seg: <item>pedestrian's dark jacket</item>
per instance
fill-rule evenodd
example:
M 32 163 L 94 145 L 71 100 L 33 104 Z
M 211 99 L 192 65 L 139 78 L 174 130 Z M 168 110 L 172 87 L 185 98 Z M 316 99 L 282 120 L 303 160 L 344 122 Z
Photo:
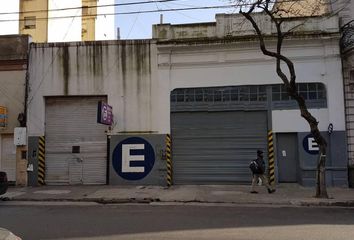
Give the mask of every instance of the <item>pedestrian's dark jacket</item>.
M 259 157 L 255 160 L 258 166 L 259 170 L 257 173 L 258 174 L 264 174 L 265 170 L 265 164 L 264 160 L 260 157 Z

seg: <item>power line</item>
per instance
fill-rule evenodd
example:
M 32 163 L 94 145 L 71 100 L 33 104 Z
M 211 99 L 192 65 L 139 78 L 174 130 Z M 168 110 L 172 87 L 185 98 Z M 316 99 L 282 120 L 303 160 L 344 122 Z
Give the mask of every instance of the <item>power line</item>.
M 201 21 L 201 19 L 197 19 L 186 14 L 180 12 L 176 12 L 179 14 L 183 16 L 191 19 L 195 21 Z M 191 5 L 179 4 L 174 4 L 178 6 L 179 5 L 183 6 L 196 7 L 195 5 Z M 168 4 L 164 3 L 162 3 L 168 7 L 170 7 Z
M 124 3 L 110 4 L 94 6 L 85 6 L 85 8 L 94 8 L 122 6 L 140 5 L 143 4 L 150 4 L 158 2 L 167 2 L 184 1 L 182 0 L 152 0 L 148 1 L 132 2 Z M 45 9 L 28 11 L 10 12 L 4 12 L 0 13 L 0 15 L 12 15 L 19 14 L 36 13 L 47 12 L 62 11 L 73 10 L 82 9 L 83 7 L 81 6 L 79 7 L 62 8 L 52 9 Z
M 167 9 L 155 10 L 135 11 L 127 12 L 107 13 L 98 14 L 86 15 L 77 15 L 52 17 L 46 18 L 36 18 L 36 20 L 40 20 L 59 19 L 71 18 L 84 17 L 92 17 L 103 16 L 122 15 L 143 14 L 149 13 L 164 12 L 185 11 L 197 10 L 218 9 L 222 9 L 240 7 L 240 5 L 236 4 L 230 4 L 232 5 L 212 6 L 199 7 L 181 8 Z M 0 22 L 6 22 L 21 21 L 25 21 L 25 19 L 2 19 L 4 20 L 0 20 Z
M 237 3 L 239 4 L 234 4 L 214 6 L 194 7 L 184 8 L 164 9 L 156 10 L 134 11 L 127 12 L 107 13 L 96 14 L 86 15 L 78 15 L 64 16 L 50 17 L 36 18 L 36 20 L 64 19 L 66 18 L 87 17 L 107 16 L 118 15 L 122 15 L 143 14 L 148 13 L 182 11 L 200 10 L 217 9 L 238 8 L 247 6 L 251 6 L 255 3 Z M 101 7 L 116 6 L 131 5 L 144 4 L 158 2 L 162 2 L 160 3 L 166 2 L 181 1 L 179 0 L 157 0 L 155 1 L 135 2 L 127 3 L 115 4 L 96 6 L 90 6 L 94 8 Z M 12 22 L 17 21 L 21 22 L 26 20 L 24 19 L 1 19 L 0 22 Z M 278 1 L 278 3 L 291 2 L 302 1 L 304 0 L 284 0 L 282 1 Z M 71 8 L 60 9 L 63 10 L 82 9 L 82 7 L 75 7 Z M 19 14 L 14 12 L 12 13 L 0 13 L 0 14 Z M 59 9 L 51 10 L 42 10 L 45 11 L 54 11 Z M 30 13 L 31 11 L 26 12 L 21 13 Z M 271 3 L 277 2 L 275 0 Z M 35 12 L 37 11 L 32 11 Z
M 140 13 L 140 11 L 136 16 L 132 25 L 130 29 L 126 38 L 128 38 L 130 35 L 135 26 L 136 23 L 139 17 Z

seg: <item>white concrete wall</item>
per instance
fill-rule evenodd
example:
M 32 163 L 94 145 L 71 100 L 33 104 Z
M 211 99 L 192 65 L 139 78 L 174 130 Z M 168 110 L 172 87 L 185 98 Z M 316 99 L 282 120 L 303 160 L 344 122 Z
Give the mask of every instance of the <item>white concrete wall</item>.
M 19 34 L 19 23 L 18 18 L 19 20 L 19 14 L 1 14 L 0 17 L 0 35 Z M 0 12 L 2 13 L 6 13 L 19 12 L 19 0 L 13 0 L 9 1 L 5 0 L 0 0 L 0 4 L 1 8 Z M 13 21 L 2 21 L 4 20 L 15 20 Z
M 285 132 L 285 133 L 292 132 L 309 132 L 310 128 L 307 122 L 302 118 L 300 114 L 300 110 L 276 110 L 272 112 L 272 121 L 273 131 L 278 133 Z M 319 122 L 318 128 L 319 126 L 320 131 L 327 131 L 328 126 L 330 122 L 329 119 L 329 109 L 309 109 L 310 112 Z M 333 127 L 335 131 L 339 130 L 337 125 Z
M 186 45 L 180 46 L 159 46 L 158 62 L 159 66 L 159 80 L 170 87 L 170 91 L 176 88 L 224 86 L 279 84 L 281 81 L 275 71 L 275 61 L 261 53 L 256 43 L 246 42 L 234 44 L 214 44 L 210 43 L 198 48 Z M 345 130 L 343 86 L 342 80 L 341 63 L 337 38 L 331 39 L 320 39 L 299 40 L 287 41 L 282 52 L 294 62 L 297 76 L 297 82 L 321 82 L 326 86 L 328 109 L 312 110 L 310 111 L 320 119 L 320 130 L 326 131 L 329 123 L 333 124 L 336 131 Z M 295 110 L 273 111 L 273 128 L 275 132 L 299 132 L 308 130 L 305 120 L 294 116 L 299 112 Z M 162 111 L 169 111 L 169 106 L 160 104 Z M 161 97 L 163 102 L 170 98 L 165 92 Z
M 147 132 L 163 134 L 169 131 L 161 123 L 166 119 L 165 115 L 169 116 L 169 112 L 162 112 L 158 107 L 160 99 L 160 91 L 169 92 L 161 89 L 160 83 L 157 78 L 156 48 L 154 44 L 147 41 L 129 41 L 118 44 L 114 41 L 91 44 L 72 43 L 68 44 L 58 44 L 52 48 L 47 45 L 43 44 L 31 49 L 31 58 L 28 111 L 28 132 L 29 136 L 43 135 L 45 119 L 45 96 L 94 95 L 108 95 L 108 104 L 113 105 L 114 123 L 112 133 L 131 132 Z M 169 101 L 164 104 L 169 105 Z
M 108 6 L 106 7 L 98 7 L 97 10 L 96 26 L 95 37 L 96 40 L 112 40 L 116 39 L 115 18 L 115 10 L 114 6 Z M 97 6 L 112 5 L 116 2 L 113 0 L 98 0 L 97 5 Z M 109 14 L 107 15 L 101 15 L 103 14 Z
M 78 7 L 78 9 L 67 10 L 63 11 L 49 11 L 48 14 L 49 19 L 48 22 L 48 42 L 60 42 L 77 41 L 81 41 L 81 13 L 82 15 L 81 6 L 81 0 L 48 0 L 48 9 L 51 10 L 66 8 Z M 66 16 L 78 16 L 73 18 L 66 18 L 52 19 L 50 18 L 62 17 Z
M 130 132 L 151 132 L 163 134 L 170 132 L 170 91 L 176 88 L 197 87 L 277 84 L 282 83 L 275 72 L 275 64 L 274 60 L 261 54 L 257 42 L 231 43 L 207 43 L 198 46 L 186 44 L 182 45 L 174 45 L 158 44 L 158 50 L 153 42 L 145 41 L 124 41 L 120 42 L 110 41 L 91 45 L 78 43 L 60 44 L 52 48 L 48 45 L 39 44 L 31 52 L 31 58 L 28 127 L 29 136 L 44 134 L 45 111 L 44 96 L 81 95 L 108 95 L 108 103 L 113 106 L 116 125 L 113 126 L 113 133 Z M 297 75 L 297 82 L 321 82 L 327 87 L 327 109 L 311 110 L 320 122 L 320 130 L 326 131 L 329 122 L 334 125 L 334 130 L 339 131 L 345 130 L 342 73 L 337 38 L 317 38 L 315 39 L 298 39 L 286 42 L 284 49 L 284 54 L 294 61 Z M 273 128 L 275 132 L 294 132 L 309 131 L 306 122 L 299 117 L 296 110 L 273 111 Z

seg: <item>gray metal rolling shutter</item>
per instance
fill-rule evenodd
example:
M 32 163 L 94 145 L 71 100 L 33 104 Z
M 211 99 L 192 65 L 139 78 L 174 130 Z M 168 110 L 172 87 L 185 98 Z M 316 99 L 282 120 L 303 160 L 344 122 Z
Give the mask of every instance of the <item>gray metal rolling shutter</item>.
M 1 171 L 5 171 L 7 174 L 8 181 L 16 181 L 16 147 L 14 144 L 14 139 L 13 135 L 2 135 L 1 138 L 1 149 L 2 153 L 1 154 Z
M 46 184 L 106 184 L 107 151 L 106 126 L 97 123 L 97 102 L 103 100 L 107 100 L 103 97 L 61 97 L 57 98 L 46 98 L 46 125 L 45 129 L 46 133 Z M 80 153 L 72 153 L 72 146 L 80 146 Z
M 249 162 L 256 157 L 256 150 L 260 148 L 266 152 L 267 148 L 267 115 L 265 111 L 255 111 L 251 112 L 237 111 L 232 111 L 228 112 L 182 112 L 172 113 L 171 119 L 172 135 L 174 184 L 224 184 L 243 183 L 250 182 L 251 178 L 249 167 Z

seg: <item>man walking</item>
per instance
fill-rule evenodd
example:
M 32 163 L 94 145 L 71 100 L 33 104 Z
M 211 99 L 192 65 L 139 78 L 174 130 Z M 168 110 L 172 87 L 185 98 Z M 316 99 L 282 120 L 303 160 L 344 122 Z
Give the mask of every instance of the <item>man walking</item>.
M 264 184 L 270 194 L 275 192 L 275 189 L 272 189 L 268 182 L 267 178 L 264 174 L 265 170 L 265 163 L 263 159 L 263 151 L 261 150 L 257 150 L 257 159 L 252 161 L 250 165 L 250 167 L 252 171 L 253 176 L 252 180 L 251 193 L 258 193 L 255 189 L 256 186 L 257 184 L 259 178 Z

